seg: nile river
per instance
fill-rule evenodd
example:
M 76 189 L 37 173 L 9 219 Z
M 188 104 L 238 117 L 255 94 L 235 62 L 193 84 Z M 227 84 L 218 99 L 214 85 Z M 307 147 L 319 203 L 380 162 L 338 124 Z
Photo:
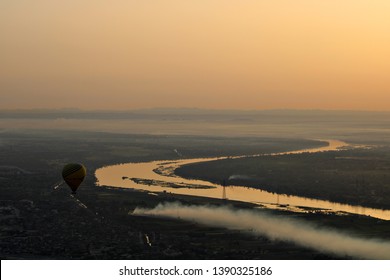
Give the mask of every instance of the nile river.
M 390 220 L 390 210 L 385 210 L 369 208 L 360 206 L 355 206 L 322 200 L 312 199 L 301 197 L 275 194 L 262 190 L 239 186 L 229 186 L 225 188 L 220 185 L 214 184 L 210 182 L 199 180 L 187 179 L 173 175 L 174 170 L 178 167 L 187 164 L 223 159 L 228 157 L 203 158 L 191 159 L 155 161 L 138 163 L 130 163 L 108 166 L 98 169 L 95 174 L 99 186 L 108 186 L 124 188 L 129 188 L 156 193 L 162 192 L 216 198 L 221 198 L 225 197 L 230 200 L 234 200 L 248 202 L 257 204 L 262 207 L 299 212 L 316 211 L 338 213 L 338 214 L 349 213 L 363 215 L 368 215 L 379 219 Z M 270 154 L 274 155 L 295 154 L 308 152 L 310 153 L 339 150 L 340 148 L 349 146 L 347 143 L 335 140 L 328 140 L 328 145 L 323 147 Z M 129 178 L 136 178 L 142 180 L 142 183 L 137 183 Z M 154 172 L 159 169 L 158 173 Z M 177 187 L 169 187 L 174 185 Z

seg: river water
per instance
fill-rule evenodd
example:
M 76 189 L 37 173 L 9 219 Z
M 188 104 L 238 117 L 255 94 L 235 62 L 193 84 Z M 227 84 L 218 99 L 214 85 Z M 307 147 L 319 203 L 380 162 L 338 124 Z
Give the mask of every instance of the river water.
M 108 186 L 124 188 L 129 188 L 156 193 L 171 193 L 234 200 L 248 202 L 257 204 L 262 207 L 297 212 L 325 212 L 341 214 L 348 213 L 363 215 L 368 215 L 379 219 L 390 220 L 390 210 L 377 209 L 331 202 L 329 201 L 287 195 L 275 194 L 262 190 L 239 186 L 230 186 L 224 187 L 220 185 L 205 181 L 182 178 L 174 175 L 174 171 L 177 167 L 188 164 L 229 158 L 227 157 L 215 157 L 213 158 L 201 158 L 191 159 L 155 161 L 138 163 L 128 163 L 103 167 L 97 170 L 95 174 L 99 186 Z M 279 155 L 305 153 L 307 152 L 312 153 L 328 151 L 335 151 L 349 146 L 347 143 L 335 140 L 327 140 L 328 145 L 323 147 L 270 154 L 273 155 Z M 247 157 L 245 156 L 238 156 L 233 158 Z M 262 156 L 260 155 L 250 155 L 253 156 Z

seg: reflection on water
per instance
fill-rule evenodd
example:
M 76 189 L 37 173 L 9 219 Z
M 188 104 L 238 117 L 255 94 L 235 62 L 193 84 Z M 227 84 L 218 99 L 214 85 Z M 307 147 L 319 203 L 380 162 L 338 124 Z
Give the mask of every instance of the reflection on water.
M 239 186 L 232 186 L 224 187 L 207 181 L 187 179 L 173 175 L 173 171 L 179 166 L 192 163 L 196 163 L 228 158 L 224 157 L 214 158 L 185 159 L 175 161 L 169 160 L 138 163 L 129 163 L 104 167 L 97 170 L 95 175 L 98 180 L 98 185 L 103 186 L 109 186 L 125 188 L 130 188 L 152 192 L 163 192 L 188 195 L 201 196 L 215 198 L 226 198 L 233 200 L 255 203 L 264 207 L 298 212 L 319 211 L 325 211 L 342 213 L 343 212 L 363 215 L 367 215 L 381 219 L 390 220 L 390 211 L 330 202 L 322 200 L 312 199 L 294 196 L 275 194 L 262 190 Z M 335 140 L 328 140 L 328 146 L 317 148 L 278 153 L 270 154 L 273 155 L 294 154 L 308 152 L 312 153 L 317 152 L 337 150 L 343 147 L 348 147 L 347 143 Z M 193 188 L 198 185 L 204 188 Z M 177 186 L 193 186 L 191 187 L 179 187 Z M 232 158 L 239 158 L 243 156 L 231 157 Z M 131 178 L 137 178 L 137 180 L 131 180 Z M 260 155 L 251 155 L 254 156 L 262 156 Z

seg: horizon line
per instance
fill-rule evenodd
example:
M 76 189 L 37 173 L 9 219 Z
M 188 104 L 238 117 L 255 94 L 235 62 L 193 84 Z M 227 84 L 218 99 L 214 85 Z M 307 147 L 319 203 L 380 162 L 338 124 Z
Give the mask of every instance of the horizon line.
M 283 108 L 261 109 L 246 109 L 242 108 L 238 109 L 234 108 L 216 108 L 194 107 L 149 107 L 137 108 L 121 109 L 99 108 L 91 109 L 71 107 L 54 108 L 44 107 L 37 107 L 33 108 L 0 108 L 1 112 L 23 112 L 46 111 L 66 111 L 89 112 L 126 112 L 149 111 L 160 111 L 158 110 L 167 111 L 183 110 L 196 111 L 211 111 L 222 112 L 226 111 L 243 112 L 266 112 L 287 111 L 291 111 L 298 112 L 296 111 L 309 112 L 356 112 L 363 113 L 367 112 L 382 113 L 390 113 L 390 109 L 388 110 L 358 109 L 340 109 L 318 108 Z

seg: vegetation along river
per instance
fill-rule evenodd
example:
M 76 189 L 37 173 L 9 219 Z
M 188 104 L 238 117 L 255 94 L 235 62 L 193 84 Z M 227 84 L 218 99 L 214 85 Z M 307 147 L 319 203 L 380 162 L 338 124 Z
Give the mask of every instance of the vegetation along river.
M 390 210 L 377 209 L 359 206 L 355 206 L 322 200 L 286 195 L 271 193 L 263 190 L 239 186 L 232 186 L 224 187 L 220 185 L 205 181 L 182 178 L 174 175 L 174 170 L 180 166 L 193 163 L 197 163 L 222 159 L 248 157 L 246 156 L 237 156 L 235 157 L 223 157 L 169 160 L 122 164 L 103 167 L 97 170 L 95 174 L 98 182 L 98 186 L 108 186 L 147 191 L 153 193 L 164 193 L 168 195 L 171 193 L 216 198 L 234 200 L 248 202 L 257 204 L 262 207 L 291 211 L 298 212 L 310 212 L 317 211 L 342 214 L 343 213 L 349 213 L 363 215 L 368 215 L 379 219 L 390 220 Z M 325 151 L 333 151 L 351 146 L 344 142 L 336 140 L 327 140 L 328 145 L 323 147 L 270 154 L 275 155 L 324 152 Z M 261 154 L 251 156 L 261 156 Z

